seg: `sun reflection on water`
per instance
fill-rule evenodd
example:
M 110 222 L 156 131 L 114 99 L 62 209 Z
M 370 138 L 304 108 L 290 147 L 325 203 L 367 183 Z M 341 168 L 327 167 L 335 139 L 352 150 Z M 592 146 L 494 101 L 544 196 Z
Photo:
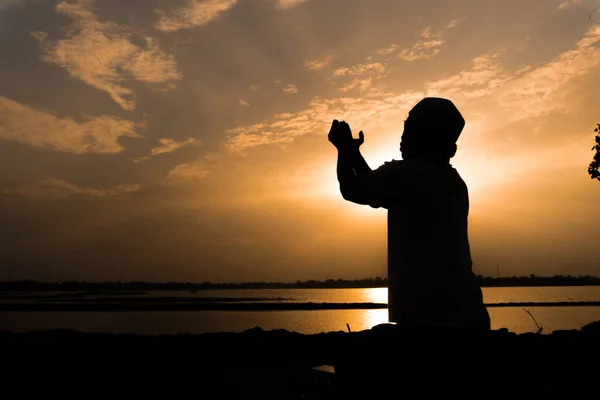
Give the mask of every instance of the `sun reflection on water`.
M 382 303 L 387 304 L 388 298 L 388 289 L 384 287 L 379 288 L 372 288 L 364 289 L 365 293 L 366 301 L 374 303 Z
M 365 310 L 363 317 L 363 325 L 366 327 L 363 329 L 371 329 L 373 326 L 381 324 L 388 323 L 388 309 L 374 309 L 372 310 Z
M 362 314 L 363 320 L 362 322 L 365 329 L 369 329 L 378 324 L 388 323 L 388 309 L 374 309 L 372 310 L 367 310 Z M 365 297 L 367 302 L 376 303 L 380 303 L 387 304 L 388 296 L 388 289 L 384 287 L 385 288 L 373 288 L 365 289 Z

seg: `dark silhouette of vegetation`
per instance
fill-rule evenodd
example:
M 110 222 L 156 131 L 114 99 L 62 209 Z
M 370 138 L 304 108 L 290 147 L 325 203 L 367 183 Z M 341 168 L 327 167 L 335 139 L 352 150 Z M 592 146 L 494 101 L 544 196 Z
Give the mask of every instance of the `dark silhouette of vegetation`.
M 537 330 L 536 334 L 541 334 L 543 331 L 543 325 L 539 324 L 535 318 L 530 311 L 524 308 L 523 309 L 531 318 L 535 324 L 537 328 Z
M 256 282 L 234 283 L 217 283 L 205 282 L 201 283 L 179 282 L 156 283 L 152 282 L 86 282 L 82 281 L 42 282 L 30 280 L 10 281 L 0 282 L 0 291 L 22 292 L 41 291 L 50 291 L 63 292 L 68 291 L 91 292 L 95 294 L 105 294 L 113 292 L 129 292 L 137 294 L 146 291 L 184 291 L 213 290 L 258 289 L 319 289 L 352 288 L 370 288 L 387 287 L 387 278 L 377 277 L 353 280 L 337 279 L 328 279 L 324 281 L 313 280 L 290 282 Z M 559 275 L 543 277 L 532 274 L 528 276 L 492 277 L 477 276 L 479 283 L 482 287 L 520 287 L 543 286 L 587 286 L 600 285 L 600 278 L 588 275 L 583 276 Z
M 598 124 L 594 131 L 596 133 L 595 140 L 595 144 L 591 149 L 596 151 L 596 152 L 591 163 L 588 168 L 588 172 L 591 178 L 600 180 L 600 124 Z
M 260 399 L 389 399 L 390 385 L 381 382 L 401 382 L 397 391 L 420 394 L 424 398 L 478 398 L 491 387 L 495 398 L 552 398 L 591 399 L 598 390 L 596 360 L 600 359 L 600 320 L 570 331 L 555 331 L 547 334 L 513 333 L 504 328 L 481 335 L 447 329 L 402 329 L 389 324 L 378 325 L 367 331 L 353 332 L 337 331 L 306 335 L 279 329 L 266 331 L 256 327 L 242 332 L 164 335 L 89 333 L 61 330 L 20 333 L 0 331 L 3 364 L 2 387 L 4 393 L 19 393 L 21 398 L 130 398 Z M 335 375 L 311 369 L 323 365 L 333 366 Z

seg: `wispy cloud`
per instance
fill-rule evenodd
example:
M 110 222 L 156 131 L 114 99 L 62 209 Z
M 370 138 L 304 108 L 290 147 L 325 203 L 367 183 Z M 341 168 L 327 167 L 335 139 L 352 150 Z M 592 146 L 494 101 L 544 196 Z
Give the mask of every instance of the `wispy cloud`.
M 347 92 L 351 90 L 357 90 L 360 92 L 364 92 L 372 88 L 374 81 L 381 79 L 387 76 L 389 72 L 385 64 L 377 62 L 367 63 L 359 64 L 349 67 L 341 67 L 336 69 L 333 73 L 334 78 L 342 78 L 342 84 L 340 86 L 340 90 L 343 92 Z M 344 79 L 343 78 L 350 78 L 350 80 Z
M 538 67 L 525 66 L 513 72 L 503 68 L 500 62 L 503 51 L 492 52 L 476 57 L 472 61 L 472 67 L 449 77 L 428 83 L 428 95 L 437 95 L 456 99 L 464 104 L 472 102 L 474 108 L 485 109 L 487 115 L 497 114 L 496 124 L 503 124 L 556 111 L 568 112 L 574 105 L 566 101 L 561 94 L 573 79 L 587 74 L 600 66 L 600 26 L 596 26 L 588 31 L 575 45 L 573 49 L 564 52 L 552 60 Z
M 248 107 L 251 105 L 245 100 L 241 99 L 240 101 L 239 99 L 239 105 L 243 107 Z
M 22 143 L 36 148 L 82 154 L 89 153 L 101 153 L 105 154 L 118 153 L 125 149 L 119 142 L 120 137 L 141 137 L 135 130 L 143 125 L 129 121 L 105 115 L 99 116 L 87 116 L 81 123 L 69 117 L 58 117 L 32 108 L 4 97 L 0 97 L 0 139 Z
M 425 28 L 420 32 L 420 36 L 425 39 L 431 39 L 440 38 L 442 37 L 441 33 L 438 33 L 434 32 L 431 26 L 429 26 Z
M 394 53 L 399 47 L 400 46 L 394 43 L 389 46 L 378 50 L 377 49 L 377 53 L 380 55 L 388 55 Z
M 600 26 L 595 26 L 587 32 L 583 38 L 579 40 L 574 48 L 561 54 L 553 60 L 541 66 L 530 70 L 521 76 L 502 86 L 497 93 L 496 97 L 503 107 L 512 109 L 511 119 L 515 120 L 531 116 L 546 114 L 553 111 L 569 112 L 576 104 L 564 100 L 563 91 L 573 79 L 583 76 L 600 67 Z
M 72 197 L 103 198 L 105 199 L 125 195 L 129 193 L 140 191 L 140 185 L 135 184 L 129 185 L 120 185 L 106 189 L 100 189 L 88 187 L 82 187 L 57 178 L 48 178 L 42 180 L 33 182 L 15 187 L 4 188 L 0 188 L 0 194 L 4 197 L 18 197 L 50 199 L 64 199 Z
M 454 28 L 464 21 L 464 18 L 459 18 L 449 21 L 449 22 L 445 27 L 446 29 L 450 29 Z
M 237 0 L 189 0 L 186 6 L 166 11 L 160 10 L 155 10 L 160 17 L 156 25 L 156 29 L 166 32 L 174 32 L 179 30 L 192 28 L 204 25 L 219 17 L 223 13 L 232 8 L 237 2 Z
M 409 48 L 405 48 L 399 53 L 399 57 L 406 61 L 412 61 L 431 58 L 435 56 L 440 52 L 440 48 L 444 42 L 439 33 L 434 33 L 431 27 L 427 27 L 421 31 L 420 35 L 421 39 L 419 40 Z
M 433 39 L 431 40 L 422 40 L 416 43 L 410 48 L 404 49 L 400 52 L 399 57 L 406 61 L 413 61 L 423 59 L 427 59 L 432 58 L 437 55 L 440 51 L 440 46 L 445 42 L 440 39 Z
M 58 65 L 66 69 L 71 76 L 107 93 L 125 110 L 133 110 L 135 106 L 135 97 L 132 90 L 123 86 L 122 82 L 129 78 L 152 84 L 162 84 L 171 83 L 181 78 L 174 58 L 162 51 L 151 37 L 142 37 L 146 45 L 144 49 L 130 41 L 131 35 L 127 29 L 112 22 L 102 22 L 97 19 L 92 10 L 94 2 L 90 0 L 80 0 L 74 3 L 61 2 L 57 5 L 56 11 L 74 19 L 73 29 L 69 30 L 67 38 L 53 43 L 45 43 L 44 36 L 38 36 L 45 44 L 46 53 L 43 58 L 46 62 Z
M 283 88 L 283 92 L 289 94 L 294 94 L 298 93 L 298 87 L 294 84 L 288 84 Z
M 432 82 L 427 85 L 432 94 L 442 94 L 448 97 L 452 97 L 458 94 L 470 98 L 481 97 L 487 95 L 494 89 L 500 86 L 510 78 L 502 69 L 498 58 L 505 52 L 501 51 L 492 52 L 476 57 L 472 61 L 472 67 L 449 77 Z
M 583 2 L 580 0 L 569 0 L 561 2 L 558 6 L 556 10 L 560 11 L 568 9 L 572 7 L 573 6 L 581 4 Z
M 183 182 L 202 179 L 211 174 L 214 169 L 216 164 L 221 158 L 217 153 L 208 153 L 192 162 L 178 165 L 171 170 L 166 179 L 171 182 Z
M 321 133 L 327 129 L 333 119 L 342 117 L 366 129 L 375 125 L 402 110 L 406 110 L 423 97 L 423 93 L 410 92 L 399 95 L 379 92 L 373 95 L 365 97 L 347 97 L 327 99 L 323 98 L 314 98 L 306 109 L 293 113 L 276 114 L 269 120 L 261 123 L 249 125 L 242 125 L 226 131 L 229 136 L 225 145 L 226 148 L 232 151 L 242 151 L 250 148 L 264 145 L 289 143 L 299 136 L 310 134 Z
M 380 63 L 376 62 L 377 63 L 359 64 L 355 65 L 351 67 L 341 67 L 335 70 L 333 74 L 335 76 L 356 76 L 368 74 L 372 73 L 381 74 L 385 73 L 386 69 L 384 65 Z
M 304 62 L 307 69 L 312 70 L 321 70 L 332 62 L 334 58 L 333 56 L 328 56 L 321 59 L 316 59 Z
M 202 142 L 193 138 L 188 138 L 187 140 L 177 141 L 173 139 L 169 138 L 162 138 L 158 139 L 159 145 L 152 148 L 147 156 L 141 157 L 133 160 L 136 162 L 140 162 L 147 161 L 151 157 L 156 156 L 162 154 L 170 153 L 184 146 L 191 145 L 198 145 Z
M 261 89 L 261 85 L 255 84 L 253 84 L 249 86 L 249 90 L 252 92 L 255 92 Z
M 584 75 L 600 65 L 600 50 L 596 47 L 600 40 L 600 27 L 594 27 L 576 44 L 574 49 L 563 53 L 553 60 L 537 68 L 525 67 L 513 72 L 503 69 L 500 61 L 504 50 L 486 53 L 472 59 L 471 67 L 448 77 L 426 83 L 425 92 L 413 91 L 397 94 L 374 90 L 367 96 L 332 98 L 314 98 L 306 109 L 292 113 L 277 114 L 270 119 L 257 124 L 241 125 L 226 132 L 229 136 L 225 145 L 229 150 L 240 151 L 262 145 L 287 143 L 302 135 L 325 132 L 333 118 L 343 118 L 364 129 L 375 126 L 381 121 L 401 115 L 426 95 L 438 95 L 451 98 L 464 105 L 471 104 L 474 110 L 485 110 L 498 124 L 558 109 L 565 109 L 564 102 L 553 98 L 553 94 L 565 88 L 567 83 L 575 77 Z M 356 73 L 374 70 L 382 73 L 381 67 L 352 67 L 339 70 L 338 76 L 352 76 Z
M 347 92 L 352 90 L 356 90 L 360 92 L 365 92 L 371 89 L 373 85 L 373 77 L 367 77 L 365 78 L 355 78 L 350 82 L 346 85 L 340 88 L 340 91 Z
M 310 0 L 275 0 L 275 4 L 276 8 L 283 9 L 288 9 L 309 1 Z

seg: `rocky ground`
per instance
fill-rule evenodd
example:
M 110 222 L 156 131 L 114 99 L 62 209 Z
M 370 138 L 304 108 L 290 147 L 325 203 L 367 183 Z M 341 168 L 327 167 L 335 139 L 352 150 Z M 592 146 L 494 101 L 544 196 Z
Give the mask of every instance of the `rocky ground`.
M 456 331 L 398 329 L 391 325 L 383 325 L 361 332 L 332 332 L 313 335 L 304 335 L 283 330 L 265 331 L 258 328 L 239 333 L 152 336 L 138 335 L 90 334 L 68 331 L 48 331 L 25 333 L 0 332 L 0 351 L 4 372 L 0 375 L 2 391 L 13 394 L 9 398 L 27 398 L 40 395 L 67 398 L 111 398 L 288 399 L 338 399 L 393 397 L 413 398 L 433 395 L 492 398 L 511 396 L 545 396 L 575 398 L 597 397 L 600 386 L 600 320 L 574 331 L 556 331 L 551 334 L 516 334 L 503 330 L 480 334 Z M 321 365 L 334 365 L 336 374 L 317 371 L 312 368 Z

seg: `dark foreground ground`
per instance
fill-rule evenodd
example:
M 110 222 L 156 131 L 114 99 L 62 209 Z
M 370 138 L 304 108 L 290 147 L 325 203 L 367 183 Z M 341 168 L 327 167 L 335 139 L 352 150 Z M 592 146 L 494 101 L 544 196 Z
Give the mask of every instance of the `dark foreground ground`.
M 239 333 L 155 336 L 100 334 L 88 334 L 69 331 L 49 331 L 26 333 L 0 332 L 0 355 L 3 367 L 0 377 L 3 398 L 29 398 L 33 396 L 86 399 L 91 398 L 113 399 L 117 398 L 280 399 L 429 398 L 433 395 L 475 398 L 538 398 L 545 395 L 554 398 L 600 398 L 600 320 L 577 330 L 555 332 L 551 334 L 516 334 L 503 330 L 482 334 L 454 331 L 426 330 L 401 330 L 388 324 L 356 333 L 336 332 L 306 335 L 285 331 L 263 331 L 259 328 Z M 336 374 L 315 371 L 311 368 L 324 364 L 335 366 Z

